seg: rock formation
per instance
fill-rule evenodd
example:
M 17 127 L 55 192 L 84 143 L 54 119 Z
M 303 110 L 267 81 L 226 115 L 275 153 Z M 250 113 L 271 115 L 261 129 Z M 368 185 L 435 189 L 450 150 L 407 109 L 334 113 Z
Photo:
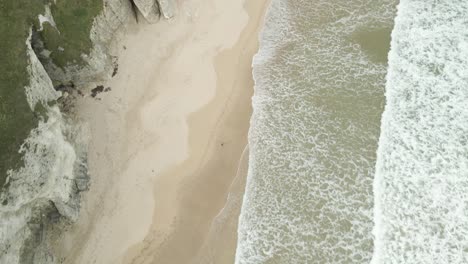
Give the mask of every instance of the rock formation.
M 158 0 L 158 1 L 160 12 L 166 19 L 172 18 L 174 16 L 175 8 L 174 4 L 175 6 L 174 0 Z
M 132 0 L 145 19 L 150 23 L 154 23 L 160 20 L 160 15 L 167 19 L 174 17 L 174 0 Z
M 0 263 L 52 263 L 47 252 L 43 250 L 46 246 L 43 240 L 43 233 L 48 226 L 53 215 L 72 221 L 78 217 L 80 200 L 80 192 L 86 189 L 88 178 L 86 171 L 81 170 L 86 158 L 84 139 L 74 138 L 74 135 L 83 135 L 69 125 L 56 104 L 50 104 L 61 95 L 54 88 L 51 80 L 33 50 L 30 43 L 31 35 L 26 42 L 30 64 L 27 69 L 30 76 L 30 85 L 25 88 L 28 101 L 32 110 L 40 104 L 46 117 L 40 120 L 38 126 L 32 130 L 20 150 L 23 154 L 24 165 L 17 170 L 9 172 L 7 180 L 9 186 L 0 196 L 2 204 L 0 208 Z M 86 184 L 83 188 L 83 180 Z
M 133 1 L 135 5 L 141 13 L 146 20 L 151 23 L 155 23 L 155 22 L 159 21 L 160 16 L 160 12 L 158 4 L 155 0 L 133 0 Z
M 71 65 L 63 69 L 55 66 L 51 60 L 40 61 L 30 44 L 34 38 L 30 36 L 26 43 L 30 63 L 28 70 L 30 77 L 30 85 L 25 88 L 29 105 L 33 109 L 40 104 L 44 109 L 44 114 L 48 116 L 40 121 L 37 128 L 33 129 L 20 150 L 24 155 L 24 166 L 16 171 L 10 171 L 8 181 L 9 186 L 6 191 L 0 194 L 0 263 L 16 264 L 21 263 L 51 264 L 58 263 L 48 245 L 49 232 L 54 231 L 58 222 L 72 223 L 79 215 L 81 193 L 87 189 L 89 180 L 86 166 L 86 129 L 76 124 L 72 124 L 68 118 L 64 117 L 58 106 L 55 102 L 60 95 L 52 85 L 52 80 L 62 84 L 72 83 L 73 87 L 90 88 L 107 80 L 115 71 L 115 64 L 113 58 L 109 53 L 109 46 L 119 29 L 133 17 L 132 3 L 128 0 L 104 0 L 104 8 L 101 14 L 95 18 L 90 35 L 93 47 L 89 55 L 82 55 L 86 66 Z M 136 6 L 149 22 L 159 21 L 160 14 L 167 19 L 174 15 L 174 3 L 170 0 L 133 0 Z

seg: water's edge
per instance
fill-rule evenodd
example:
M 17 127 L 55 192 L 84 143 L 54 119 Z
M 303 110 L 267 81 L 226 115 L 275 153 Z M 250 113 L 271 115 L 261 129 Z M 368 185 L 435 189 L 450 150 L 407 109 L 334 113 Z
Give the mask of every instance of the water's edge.
M 260 49 L 253 62 L 255 89 L 249 139 L 250 156 L 247 182 L 238 230 L 239 236 L 235 263 L 367 263 L 372 259 L 373 243 L 372 233 L 373 221 L 372 209 L 373 203 L 372 188 L 381 113 L 383 109 L 386 62 L 391 31 L 397 1 L 376 1 L 371 4 L 367 1 L 279 1 L 273 0 L 267 12 L 266 22 L 261 35 Z

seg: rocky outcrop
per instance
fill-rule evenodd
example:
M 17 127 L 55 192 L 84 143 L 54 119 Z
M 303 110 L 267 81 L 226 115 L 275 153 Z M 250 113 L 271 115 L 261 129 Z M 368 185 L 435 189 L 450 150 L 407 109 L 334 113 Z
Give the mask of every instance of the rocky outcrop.
M 154 23 L 160 20 L 161 15 L 162 16 L 167 19 L 174 17 L 174 4 L 175 6 L 174 0 L 132 0 L 145 19 L 150 23 Z
M 2 192 L 0 198 L 1 203 L 0 210 L 0 263 L 53 263 L 47 250 L 46 238 L 43 234 L 45 228 L 49 226 L 49 216 L 56 215 L 72 221 L 78 217 L 80 201 L 80 194 L 83 190 L 77 187 L 82 185 L 82 180 L 88 181 L 88 175 L 82 169 L 86 161 L 86 140 L 76 125 L 69 125 L 57 105 L 53 103 L 61 94 L 54 89 L 51 80 L 32 48 L 30 42 L 31 36 L 26 42 L 29 61 L 28 71 L 30 79 L 30 83 L 25 89 L 29 106 L 33 109 L 40 105 L 44 116 L 25 141 L 20 150 L 23 155 L 24 165 L 17 170 L 8 172 L 7 184 L 10 186 Z
M 158 1 L 160 12 L 164 17 L 164 18 L 168 19 L 173 17 L 175 13 L 175 4 L 174 0 L 158 0 Z
M 82 55 L 85 65 L 71 65 L 63 69 L 56 66 L 45 55 L 40 62 L 37 55 L 43 48 L 40 39 L 35 39 L 33 33 L 26 43 L 30 64 L 28 68 L 30 83 L 25 89 L 29 105 L 33 110 L 40 104 L 44 117 L 26 140 L 20 150 L 24 157 L 24 166 L 16 171 L 10 171 L 7 181 L 9 186 L 0 196 L 0 263 L 16 264 L 23 263 L 51 264 L 57 262 L 48 245 L 50 234 L 55 228 L 57 222 L 74 222 L 79 214 L 81 192 L 87 189 L 89 180 L 86 165 L 87 134 L 85 126 L 78 125 L 64 116 L 56 101 L 62 95 L 51 85 L 53 80 L 65 86 L 72 83 L 72 89 L 90 89 L 102 83 L 115 73 L 115 58 L 109 53 L 110 45 L 121 27 L 134 17 L 131 0 L 104 0 L 104 8 L 101 14 L 94 20 L 90 35 L 93 47 L 89 55 Z M 156 22 L 161 15 L 166 18 L 172 17 L 174 13 L 172 0 L 151 0 L 133 0 L 136 6 L 149 22 Z M 33 51 L 31 41 L 35 43 Z
M 82 54 L 82 58 L 85 62 L 84 65 L 72 65 L 68 66 L 63 69 L 56 66 L 50 61 L 46 62 L 45 67 L 52 79 L 57 82 L 65 84 L 69 83 L 73 83 L 82 89 L 94 87 L 98 84 L 110 78 L 113 71 L 113 57 L 109 51 L 110 43 L 119 33 L 118 29 L 129 22 L 134 16 L 130 0 L 104 0 L 104 8 L 101 14 L 94 20 L 90 34 L 90 38 L 93 44 L 90 54 Z
M 104 0 L 104 10 L 95 20 L 92 27 L 90 37 L 94 45 L 89 55 L 81 55 L 85 62 L 85 66 L 74 65 L 68 66 L 64 69 L 59 68 L 51 63 L 45 65 L 47 71 L 53 80 L 64 83 L 74 82 L 78 87 L 86 87 L 90 88 L 95 86 L 110 78 L 112 74 L 114 65 L 112 56 L 109 52 L 110 43 L 119 33 L 119 29 L 135 16 L 132 5 L 132 1 L 148 22 L 153 23 L 157 22 L 161 15 L 165 18 L 170 18 L 174 16 L 175 12 L 175 0 Z
M 158 4 L 155 0 L 133 0 L 133 1 L 135 5 L 146 20 L 151 23 L 154 23 L 160 20 L 160 12 Z

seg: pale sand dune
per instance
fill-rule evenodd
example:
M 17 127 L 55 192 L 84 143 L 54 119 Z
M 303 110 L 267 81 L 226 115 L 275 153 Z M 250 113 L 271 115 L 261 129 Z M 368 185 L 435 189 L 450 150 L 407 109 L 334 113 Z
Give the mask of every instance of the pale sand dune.
M 229 190 L 238 170 L 239 161 L 247 142 L 247 133 L 251 111 L 250 100 L 253 91 L 251 60 L 257 49 L 259 29 L 268 0 L 219 0 L 187 0 L 179 2 L 179 12 L 173 20 L 152 25 L 133 25 L 115 49 L 119 59 L 119 73 L 105 85 L 113 90 L 100 96 L 102 101 L 87 98 L 80 103 L 79 112 L 83 119 L 90 122 L 91 132 L 90 157 L 89 161 L 92 178 L 91 190 L 86 194 L 82 215 L 75 227 L 65 233 L 56 246 L 63 253 L 64 263 L 168 263 L 172 264 L 193 263 L 232 263 L 235 249 L 237 216 L 239 204 L 233 203 L 226 206 L 234 211 L 224 210 Z M 241 184 L 232 190 L 240 197 L 243 188 Z M 239 177 L 245 177 L 244 171 Z

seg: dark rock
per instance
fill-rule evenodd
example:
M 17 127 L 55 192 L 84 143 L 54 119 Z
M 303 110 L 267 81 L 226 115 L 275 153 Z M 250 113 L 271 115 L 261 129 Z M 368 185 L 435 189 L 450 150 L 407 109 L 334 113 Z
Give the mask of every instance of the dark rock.
M 137 25 L 138 23 L 138 9 L 134 1 L 135 0 L 130 0 L 132 12 L 133 12 Z
M 97 86 L 91 90 L 91 96 L 94 98 L 100 93 L 104 91 L 104 87 L 103 85 L 99 85 Z
M 114 65 L 112 76 L 113 78 L 118 72 L 118 65 Z
M 72 89 L 73 90 L 76 88 L 74 83 L 71 80 L 69 83 L 65 84 L 62 83 L 54 87 L 56 91 L 60 91 L 65 92 L 72 93 Z

